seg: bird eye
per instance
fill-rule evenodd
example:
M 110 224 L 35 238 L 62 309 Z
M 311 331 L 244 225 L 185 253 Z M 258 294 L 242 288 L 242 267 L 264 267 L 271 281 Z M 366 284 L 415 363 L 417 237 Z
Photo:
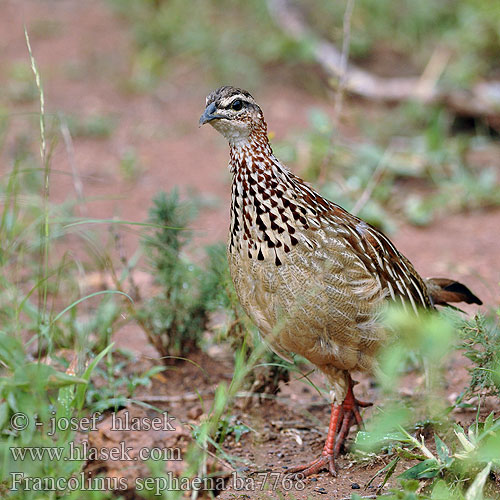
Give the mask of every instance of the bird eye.
M 233 102 L 231 105 L 232 109 L 236 111 L 238 111 L 242 109 L 243 105 L 242 101 L 237 99 L 238 100 L 233 101 Z

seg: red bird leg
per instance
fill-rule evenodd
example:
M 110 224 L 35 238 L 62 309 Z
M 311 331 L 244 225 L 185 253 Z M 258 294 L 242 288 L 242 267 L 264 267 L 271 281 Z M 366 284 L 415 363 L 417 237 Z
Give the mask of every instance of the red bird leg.
M 331 475 L 336 476 L 336 472 L 334 454 L 335 443 L 338 427 L 343 415 L 343 409 L 341 405 L 336 405 L 332 403 L 331 408 L 331 414 L 328 432 L 324 448 L 319 458 L 307 464 L 298 466 L 291 468 L 288 472 L 293 474 L 300 473 L 304 476 L 316 474 L 327 467 Z
M 353 381 L 349 376 L 348 385 L 348 390 L 343 402 L 340 406 L 332 403 L 330 422 L 327 436 L 324 448 L 319 458 L 307 464 L 291 468 L 288 472 L 292 474 L 300 473 L 304 476 L 308 476 L 319 473 L 322 469 L 328 469 L 333 476 L 336 476 L 335 458 L 339 455 L 340 450 L 348 435 L 351 426 L 356 422 L 361 429 L 364 425 L 359 411 L 359 407 L 368 407 L 372 404 L 360 401 L 355 398 L 353 392 Z
M 342 404 L 342 421 L 339 425 L 339 428 L 336 436 L 334 452 L 334 456 L 337 457 L 348 435 L 351 426 L 356 422 L 359 428 L 363 428 L 364 426 L 362 418 L 360 414 L 359 407 L 367 407 L 372 405 L 369 403 L 357 400 L 354 396 L 353 389 L 354 384 L 351 378 L 349 376 L 348 390 L 345 398 Z

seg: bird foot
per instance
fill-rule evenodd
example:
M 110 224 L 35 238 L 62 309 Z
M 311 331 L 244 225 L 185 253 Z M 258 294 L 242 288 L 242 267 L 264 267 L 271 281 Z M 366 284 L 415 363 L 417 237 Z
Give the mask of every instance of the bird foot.
M 317 459 L 307 464 L 294 467 L 286 471 L 296 478 L 305 477 L 318 473 L 324 469 L 328 470 L 332 476 L 336 476 L 335 458 L 339 455 L 349 433 L 351 426 L 356 423 L 362 429 L 363 423 L 359 408 L 371 406 L 372 404 L 355 399 L 352 388 L 353 384 L 350 379 L 347 393 L 341 405 L 332 404 L 332 409 L 327 437 L 321 456 Z
M 303 478 L 317 473 L 326 468 L 332 476 L 336 477 L 335 456 L 334 451 L 335 441 L 339 420 L 341 418 L 342 406 L 332 404 L 332 410 L 327 437 L 324 448 L 320 457 L 312 462 L 305 465 L 294 467 L 288 471 L 292 474 L 294 474 L 297 479 L 299 472 Z
M 327 454 L 323 453 L 319 458 L 307 464 L 302 465 L 291 468 L 286 472 L 294 475 L 298 478 L 301 477 L 305 477 L 316 474 L 325 469 L 329 471 L 332 476 L 336 477 L 337 474 L 336 471 L 334 455 L 332 454 Z

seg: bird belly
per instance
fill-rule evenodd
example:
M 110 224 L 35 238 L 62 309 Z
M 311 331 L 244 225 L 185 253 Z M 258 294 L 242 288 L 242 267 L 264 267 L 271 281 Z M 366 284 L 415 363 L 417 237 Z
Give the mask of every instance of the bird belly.
M 277 353 L 292 352 L 305 357 L 318 367 L 330 365 L 343 370 L 370 370 L 375 352 L 385 336 L 377 322 L 377 316 L 383 296 L 380 284 L 349 252 L 342 252 L 341 246 L 332 250 L 319 245 L 312 250 L 296 246 L 284 257 L 280 257 L 282 264 L 277 267 L 273 259 L 259 260 L 250 258 L 243 252 L 229 253 L 230 270 L 236 291 L 243 308 L 257 326 L 264 338 Z

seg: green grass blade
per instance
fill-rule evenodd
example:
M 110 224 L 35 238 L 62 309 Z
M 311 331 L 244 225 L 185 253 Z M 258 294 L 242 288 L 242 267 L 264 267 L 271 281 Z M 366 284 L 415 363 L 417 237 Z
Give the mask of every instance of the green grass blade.
M 114 345 L 114 343 L 113 342 L 97 355 L 87 368 L 81 378 L 88 382 L 93 371 L 99 362 L 110 352 Z M 75 401 L 76 408 L 79 412 L 83 407 L 85 399 L 86 385 L 78 385 L 74 402 Z
M 115 294 L 122 295 L 128 298 L 132 304 L 134 303 L 133 299 L 129 295 L 124 292 L 116 290 L 106 290 L 102 291 L 95 292 L 79 299 L 75 301 L 60 312 L 51 322 L 51 327 L 55 323 L 68 311 L 80 303 L 86 300 L 95 296 L 107 294 Z
M 467 491 L 465 495 L 465 500 L 483 500 L 483 491 L 486 480 L 488 478 L 491 468 L 491 462 L 489 462 L 485 468 L 480 472 L 479 472 L 471 485 Z

